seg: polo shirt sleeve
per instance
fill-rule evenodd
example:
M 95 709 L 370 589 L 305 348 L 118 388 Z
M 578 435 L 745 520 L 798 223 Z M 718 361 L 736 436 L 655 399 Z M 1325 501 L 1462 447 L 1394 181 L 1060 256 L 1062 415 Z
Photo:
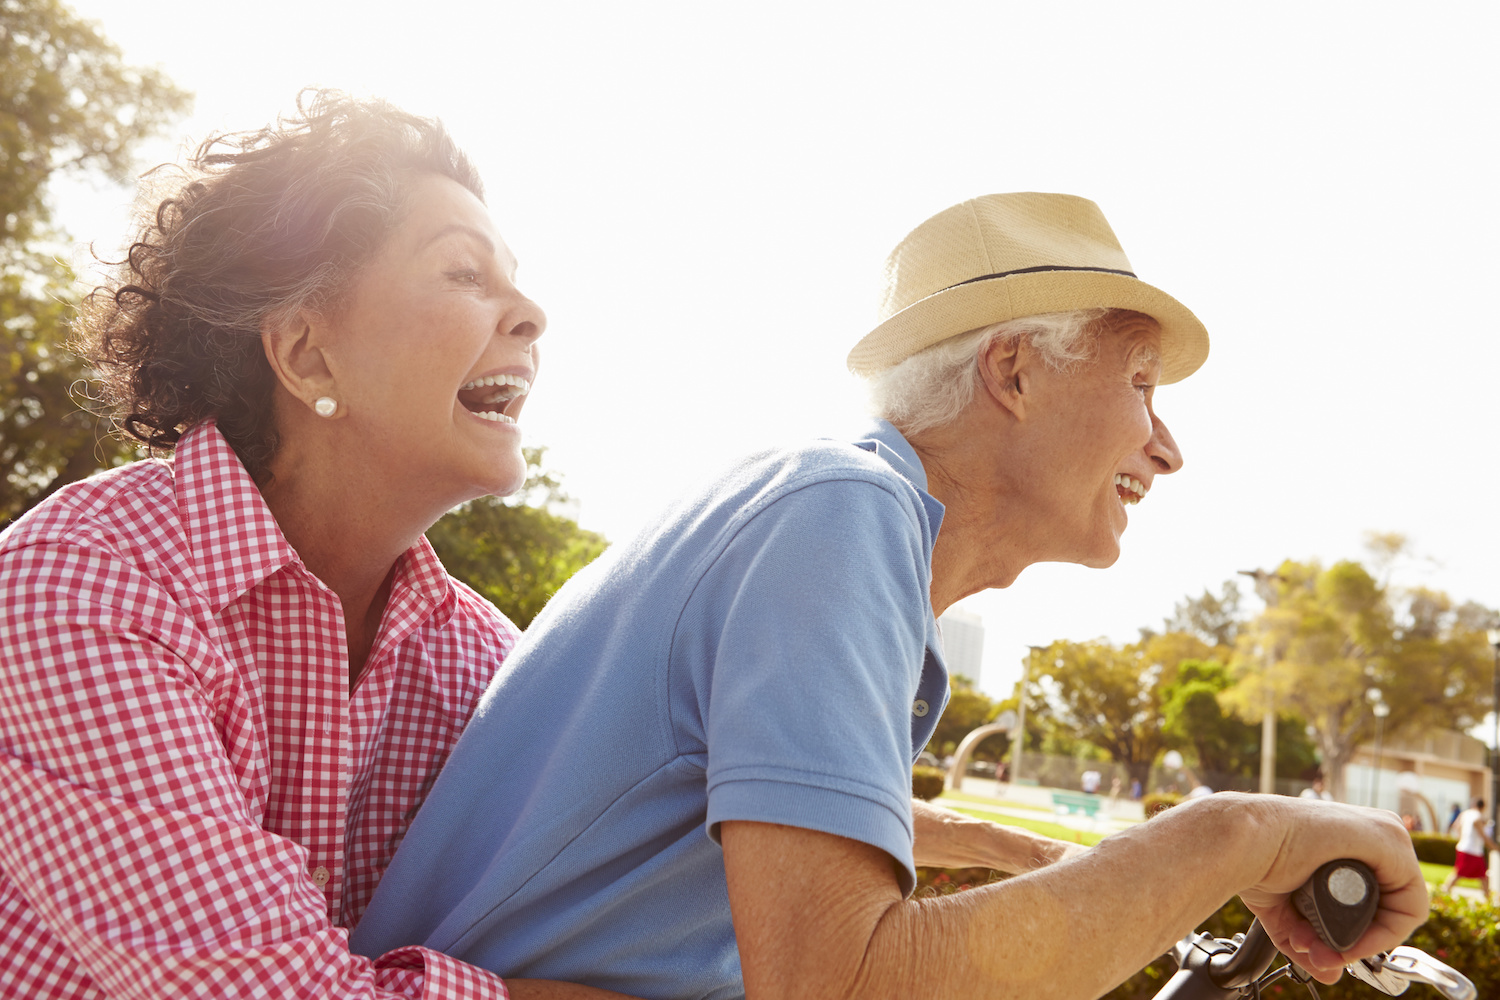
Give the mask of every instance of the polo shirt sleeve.
M 813 483 L 784 493 L 745 522 L 704 577 L 691 602 L 722 625 L 702 640 L 708 647 L 673 658 L 708 664 L 706 707 L 708 826 L 713 837 L 724 820 L 749 820 L 785 824 L 848 837 L 883 849 L 902 865 L 902 892 L 910 893 L 914 880 L 911 815 L 912 706 L 924 665 L 930 574 L 916 495 L 881 481 L 853 478 Z

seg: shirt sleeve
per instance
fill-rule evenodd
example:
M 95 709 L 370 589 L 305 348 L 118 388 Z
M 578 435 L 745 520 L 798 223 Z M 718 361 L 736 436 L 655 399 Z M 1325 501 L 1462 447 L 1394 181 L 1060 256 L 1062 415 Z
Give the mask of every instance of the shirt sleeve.
M 925 664 L 930 572 L 915 501 L 877 483 L 857 479 L 820 482 L 782 496 L 751 519 L 726 548 L 695 594 L 710 619 L 721 623 L 702 659 L 713 664 L 707 713 L 709 825 L 712 834 L 724 820 L 757 820 L 820 830 L 878 846 L 902 864 L 904 892 L 914 880 L 910 797 L 913 705 Z
M 212 644 L 157 585 L 115 557 L 75 546 L 43 544 L 6 552 L 0 562 L 0 788 L 0 938 L 9 939 L 9 955 L 30 954 L 26 975 L 48 996 L 70 978 L 117 998 L 260 996 L 506 998 L 501 979 L 423 948 L 404 948 L 372 961 L 348 952 L 346 931 L 331 925 L 322 893 L 306 872 L 307 854 L 296 843 L 262 829 L 246 792 L 266 777 L 263 768 L 233 765 L 225 742 L 246 738 L 254 700 L 234 688 L 242 681 L 214 658 Z

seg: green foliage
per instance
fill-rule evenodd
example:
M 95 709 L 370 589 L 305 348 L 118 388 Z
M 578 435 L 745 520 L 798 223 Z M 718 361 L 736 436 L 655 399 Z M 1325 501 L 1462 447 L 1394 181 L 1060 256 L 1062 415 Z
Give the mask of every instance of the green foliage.
M 1215 660 L 1185 660 L 1179 664 L 1175 678 L 1162 687 L 1163 729 L 1179 748 L 1190 749 L 1198 770 L 1204 774 L 1248 776 L 1258 773 L 1261 748 L 1261 727 L 1245 722 L 1223 705 L 1224 693 L 1234 685 L 1234 676 L 1222 662 Z M 1276 774 L 1280 777 L 1295 778 L 1317 768 L 1316 752 L 1305 732 L 1305 724 L 1300 718 L 1280 715 L 1277 730 Z M 1224 787 L 1211 781 L 1213 787 Z
M 916 871 L 917 877 L 913 898 L 922 899 L 951 894 L 1003 880 L 1011 876 L 1006 873 L 982 867 L 953 869 L 917 867 Z
M 1036 656 L 1028 696 L 1031 704 L 1047 706 L 1037 728 L 1053 727 L 1104 751 L 1114 761 L 1125 766 L 1132 777 L 1146 783 L 1150 767 L 1161 752 L 1175 744 L 1163 728 L 1163 689 L 1176 678 L 1178 665 L 1187 659 L 1205 659 L 1212 650 L 1200 639 L 1187 633 L 1147 635 L 1141 642 L 1119 647 L 1102 640 L 1081 643 L 1058 640 Z
M 974 687 L 973 680 L 959 673 L 950 676 L 950 699 L 926 747 L 939 758 L 952 753 L 965 736 L 980 726 L 993 721 L 1000 713 L 1000 706 Z M 997 734 L 976 745 L 971 759 L 997 761 L 1002 758 L 1009 742 L 1004 734 Z
M 1442 834 L 1413 831 L 1411 834 L 1414 850 L 1419 861 L 1423 862 L 1453 866 L 1456 861 L 1456 839 Z
M 1479 624 L 1483 615 L 1469 605 L 1456 610 L 1446 595 L 1423 589 L 1392 591 L 1357 562 L 1343 561 L 1325 570 L 1316 563 L 1284 562 L 1270 582 L 1267 610 L 1242 629 L 1232 666 L 1240 680 L 1222 699 L 1248 721 L 1258 721 L 1269 687 L 1277 706 L 1300 716 L 1312 727 L 1334 798 L 1344 798 L 1343 772 L 1356 747 L 1374 739 L 1377 725 L 1369 704 L 1376 689 L 1391 712 L 1383 725 L 1385 737 L 1430 728 L 1466 729 L 1482 717 L 1489 701 L 1490 656 Z
M 1183 801 L 1183 796 L 1175 793 L 1165 792 L 1155 792 L 1143 796 L 1142 803 L 1145 816 L 1149 818 Z
M 564 582 L 603 552 L 609 543 L 599 534 L 581 529 L 573 520 L 554 511 L 567 501 L 556 475 L 540 468 L 544 449 L 527 448 L 528 478 L 520 494 L 509 499 L 487 497 L 464 504 L 444 516 L 426 534 L 448 571 L 482 595 L 524 629 Z
M 913 770 L 913 796 L 927 802 L 943 794 L 945 782 L 945 772 L 939 768 L 923 766 L 915 766 Z
M 1458 970 L 1474 982 L 1479 998 L 1500 997 L 1500 910 L 1479 902 L 1436 895 L 1428 921 L 1414 932 L 1407 943 L 1428 953 Z M 1101 1000 L 1151 1000 L 1177 969 L 1169 956 L 1154 961 L 1106 995 Z M 1231 900 L 1199 929 L 1224 938 L 1248 928 L 1252 916 L 1238 898 Z M 1325 1000 L 1369 1000 L 1382 994 L 1346 974 L 1334 986 L 1317 985 L 1319 996 Z M 1286 1000 L 1304 1000 L 1310 995 L 1304 986 L 1283 979 L 1261 991 L 1264 998 Z M 1415 985 L 1407 995 L 1414 996 L 1427 988 Z M 1428 991 L 1425 995 L 1437 998 L 1438 993 Z
M 116 181 L 126 181 L 133 170 L 132 149 L 188 107 L 191 96 L 175 87 L 159 70 L 126 66 L 117 47 L 59 0 L 0 0 L 0 239 L 9 254 L 25 248 L 34 238 L 50 236 L 51 219 L 43 197 L 47 181 L 58 171 L 96 171 Z
M 135 447 L 107 433 L 107 422 L 80 408 L 72 395 L 73 387 L 88 376 L 81 362 L 63 347 L 73 306 L 69 299 L 72 277 L 60 263 L 39 261 L 52 266 L 42 274 L 26 274 L 17 269 L 0 274 L 0 471 L 0 528 L 59 487 L 96 471 L 140 457 Z
M 1176 604 L 1173 615 L 1164 622 L 1166 630 L 1191 634 L 1213 646 L 1229 648 L 1233 647 L 1243 620 L 1240 605 L 1241 596 L 1236 581 L 1224 581 L 1218 596 L 1205 589 L 1201 597 L 1184 599 Z
M 0 0 L 0 528 L 60 486 L 138 455 L 132 447 L 107 437 L 99 419 L 81 411 L 69 392 L 90 375 L 66 349 L 69 321 L 75 304 L 74 275 L 53 256 L 59 239 L 46 199 L 47 182 L 58 173 L 93 172 L 121 182 L 131 174 L 133 148 L 187 106 L 189 98 L 157 71 L 125 66 L 116 47 L 57 0 Z

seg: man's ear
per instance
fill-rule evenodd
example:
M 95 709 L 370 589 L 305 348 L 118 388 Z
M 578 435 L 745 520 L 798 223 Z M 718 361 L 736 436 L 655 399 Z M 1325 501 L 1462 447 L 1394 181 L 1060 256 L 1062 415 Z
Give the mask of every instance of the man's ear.
M 1007 411 L 1017 420 L 1025 419 L 1030 387 L 1030 365 L 1033 359 L 1029 346 L 1023 343 L 1022 337 L 992 340 L 979 354 L 979 371 L 986 391 L 998 406 Z
M 278 381 L 286 391 L 311 409 L 318 398 L 326 396 L 338 398 L 335 382 L 322 346 L 327 323 L 323 318 L 307 310 L 299 310 L 284 319 L 263 324 L 261 336 L 264 353 Z

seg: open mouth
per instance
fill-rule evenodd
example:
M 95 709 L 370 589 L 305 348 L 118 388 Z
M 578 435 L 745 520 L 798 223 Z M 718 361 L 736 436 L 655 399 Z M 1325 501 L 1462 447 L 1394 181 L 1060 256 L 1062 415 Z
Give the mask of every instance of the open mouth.
M 1129 475 L 1117 474 L 1114 479 L 1117 495 L 1123 504 L 1132 505 L 1139 503 L 1145 496 L 1147 489 L 1142 483 Z
M 506 409 L 529 392 L 529 382 L 521 376 L 505 374 L 484 377 L 468 382 L 459 389 L 458 398 L 461 404 L 472 413 L 484 419 L 499 423 L 516 424 L 515 416 L 505 413 Z

